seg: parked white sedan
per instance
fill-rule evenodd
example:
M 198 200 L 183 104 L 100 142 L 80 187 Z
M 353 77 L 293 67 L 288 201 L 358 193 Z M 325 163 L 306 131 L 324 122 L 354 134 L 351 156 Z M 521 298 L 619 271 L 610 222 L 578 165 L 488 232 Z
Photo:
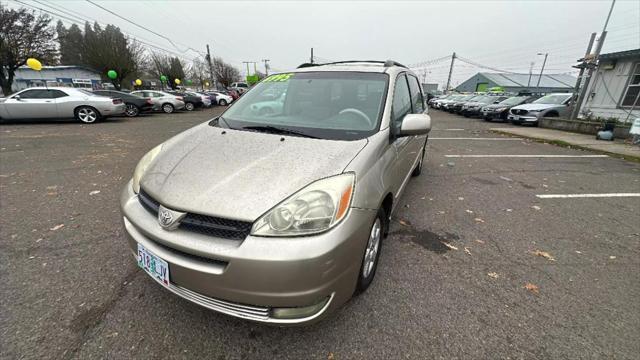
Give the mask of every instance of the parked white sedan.
M 83 89 L 63 87 L 37 87 L 23 90 L 6 98 L 0 98 L 0 119 L 14 120 L 39 119 L 56 119 L 73 118 L 84 123 L 93 123 L 110 116 L 121 115 L 125 112 L 126 107 L 122 99 L 99 96 Z

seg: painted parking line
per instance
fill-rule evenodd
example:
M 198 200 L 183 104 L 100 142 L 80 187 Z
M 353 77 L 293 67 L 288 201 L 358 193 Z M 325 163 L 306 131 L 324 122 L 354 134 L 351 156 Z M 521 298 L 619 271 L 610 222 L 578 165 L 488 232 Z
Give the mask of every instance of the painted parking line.
M 445 155 L 445 157 L 450 158 L 605 158 L 609 155 L 515 155 L 493 154 L 487 155 Z
M 596 198 L 619 197 L 640 197 L 640 193 L 602 193 L 598 194 L 550 194 L 536 195 L 536 197 L 543 199 L 569 198 Z
M 429 140 L 461 140 L 482 141 L 520 141 L 524 139 L 520 138 L 486 138 L 466 137 L 429 137 Z
M 463 131 L 466 129 L 458 128 L 451 128 L 447 129 L 430 129 L 433 131 Z

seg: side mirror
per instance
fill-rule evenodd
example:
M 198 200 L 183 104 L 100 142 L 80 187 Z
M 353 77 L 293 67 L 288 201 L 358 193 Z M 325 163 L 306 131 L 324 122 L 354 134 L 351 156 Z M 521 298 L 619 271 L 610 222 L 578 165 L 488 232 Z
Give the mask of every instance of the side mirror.
M 19 101 L 20 99 L 21 101 L 21 99 L 20 95 L 16 95 L 12 98 Z
M 409 114 L 404 117 L 402 122 L 399 136 L 406 136 L 421 135 L 429 133 L 431 129 L 431 119 L 429 115 L 425 114 Z

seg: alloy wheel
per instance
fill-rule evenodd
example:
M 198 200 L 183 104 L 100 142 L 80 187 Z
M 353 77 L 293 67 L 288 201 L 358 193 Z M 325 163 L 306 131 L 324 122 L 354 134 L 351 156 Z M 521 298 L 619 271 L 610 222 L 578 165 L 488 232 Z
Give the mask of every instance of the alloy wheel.
M 127 104 L 125 114 L 130 117 L 134 117 L 138 115 L 139 111 L 139 110 L 136 105 L 131 104 Z
M 78 116 L 79 120 L 85 123 L 92 123 L 96 121 L 98 117 L 96 111 L 90 108 L 85 107 L 85 108 L 80 109 L 78 112 Z
M 382 236 L 382 226 L 380 218 L 376 218 L 376 220 L 371 229 L 370 235 L 365 252 L 364 263 L 362 270 L 362 274 L 364 278 L 367 278 L 375 267 L 375 264 L 377 260 L 377 256 L 379 248 L 381 236 Z

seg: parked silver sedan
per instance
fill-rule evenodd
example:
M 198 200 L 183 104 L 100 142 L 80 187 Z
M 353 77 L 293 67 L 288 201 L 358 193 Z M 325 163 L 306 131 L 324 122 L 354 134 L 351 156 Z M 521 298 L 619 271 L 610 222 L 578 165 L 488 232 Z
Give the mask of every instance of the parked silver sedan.
M 183 97 L 171 94 L 163 91 L 153 90 L 138 90 L 131 92 L 131 94 L 141 96 L 146 98 L 150 98 L 154 105 L 153 110 L 158 111 L 160 110 L 166 113 L 172 113 L 176 110 L 180 110 L 185 108 L 185 103 Z
M 99 96 L 83 89 L 63 87 L 37 87 L 23 90 L 6 98 L 0 98 L 0 119 L 15 120 L 38 119 L 56 119 L 73 118 L 84 123 L 93 123 L 110 116 L 121 115 L 125 112 L 126 107 L 122 99 Z
M 318 320 L 340 307 L 355 293 L 364 292 L 373 281 L 391 217 L 410 178 L 421 174 L 431 122 L 417 76 L 407 68 L 392 61 L 366 62 L 337 63 L 303 68 L 266 78 L 250 90 L 218 118 L 194 127 L 155 147 L 141 159 L 121 196 L 123 220 L 131 251 L 140 267 L 170 292 L 207 308 L 244 319 L 275 324 L 307 324 Z M 267 114 L 253 107 L 276 89 L 287 91 L 282 106 Z

